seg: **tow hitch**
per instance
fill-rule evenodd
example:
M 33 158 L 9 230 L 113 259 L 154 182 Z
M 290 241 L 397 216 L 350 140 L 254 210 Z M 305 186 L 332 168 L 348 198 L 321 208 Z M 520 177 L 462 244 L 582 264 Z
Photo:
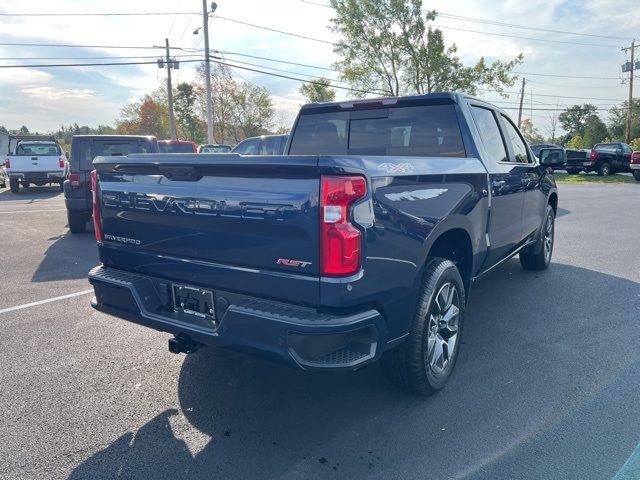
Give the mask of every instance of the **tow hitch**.
M 200 348 L 201 344 L 192 340 L 188 337 L 178 336 L 168 340 L 168 346 L 169 352 L 176 354 L 184 353 L 186 354 L 193 353 Z

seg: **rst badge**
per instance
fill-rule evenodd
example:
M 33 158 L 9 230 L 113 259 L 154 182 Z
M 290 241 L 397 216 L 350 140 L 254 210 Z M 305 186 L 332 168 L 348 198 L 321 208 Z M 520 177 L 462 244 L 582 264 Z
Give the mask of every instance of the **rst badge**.
M 292 267 L 303 268 L 304 268 L 309 265 L 313 262 L 308 262 L 297 260 L 287 259 L 279 258 L 276 263 L 279 265 L 284 265 Z

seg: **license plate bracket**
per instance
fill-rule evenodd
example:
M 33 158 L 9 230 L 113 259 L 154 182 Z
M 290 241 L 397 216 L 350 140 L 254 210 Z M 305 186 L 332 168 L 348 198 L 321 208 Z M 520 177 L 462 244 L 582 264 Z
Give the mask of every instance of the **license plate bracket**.
M 215 311 L 214 296 L 213 291 L 192 286 L 177 284 L 172 284 L 173 303 L 174 311 L 197 317 L 215 322 L 216 318 Z

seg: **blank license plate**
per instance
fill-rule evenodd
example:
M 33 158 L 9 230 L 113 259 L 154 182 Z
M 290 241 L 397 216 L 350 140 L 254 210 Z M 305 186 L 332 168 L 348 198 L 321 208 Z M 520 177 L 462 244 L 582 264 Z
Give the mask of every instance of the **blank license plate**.
M 174 308 L 175 311 L 207 319 L 215 320 L 214 296 L 212 291 L 191 286 L 172 284 Z

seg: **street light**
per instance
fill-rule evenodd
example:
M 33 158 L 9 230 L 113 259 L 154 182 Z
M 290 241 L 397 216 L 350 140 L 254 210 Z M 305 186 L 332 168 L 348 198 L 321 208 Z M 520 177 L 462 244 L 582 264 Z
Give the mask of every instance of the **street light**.
M 209 43 L 208 25 L 209 13 L 207 10 L 206 0 L 203 0 L 203 28 L 205 48 L 205 76 L 206 88 L 207 110 L 207 133 L 208 143 L 211 144 L 215 143 L 213 133 L 214 114 L 211 90 Z M 210 6 L 212 14 L 217 8 L 217 2 L 212 2 Z

